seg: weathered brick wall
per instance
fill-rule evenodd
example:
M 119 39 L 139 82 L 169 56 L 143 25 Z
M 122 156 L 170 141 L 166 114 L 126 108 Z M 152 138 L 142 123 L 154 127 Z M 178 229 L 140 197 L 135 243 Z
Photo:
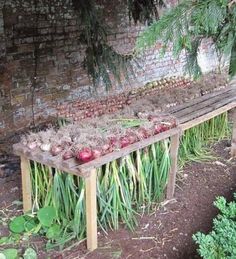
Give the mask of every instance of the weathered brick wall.
M 36 121 L 42 121 L 49 117 L 56 115 L 56 105 L 82 98 L 98 97 L 107 94 L 102 86 L 95 92 L 82 65 L 83 55 L 83 46 L 78 45 L 78 28 L 77 19 L 72 6 L 71 0 L 0 0 L 0 135 L 2 136 L 27 126 L 32 122 L 32 84 L 35 74 L 35 66 L 37 62 L 37 69 L 36 88 L 34 92 L 34 112 Z M 160 43 L 154 48 L 146 52 L 140 63 L 140 68 L 135 69 L 137 77 L 120 85 L 114 84 L 113 93 L 122 91 L 127 88 L 138 87 L 149 81 L 166 76 L 183 74 L 184 55 L 177 60 L 173 59 L 171 53 L 167 53 L 160 61 L 159 54 Z M 144 27 L 140 25 L 135 26 L 127 20 L 127 11 L 121 1 L 115 1 L 100 0 L 99 4 L 104 8 L 106 20 L 112 28 L 109 37 L 110 43 L 118 50 L 123 53 L 127 53 L 133 49 L 136 37 Z M 178 2 L 173 0 L 169 3 Z

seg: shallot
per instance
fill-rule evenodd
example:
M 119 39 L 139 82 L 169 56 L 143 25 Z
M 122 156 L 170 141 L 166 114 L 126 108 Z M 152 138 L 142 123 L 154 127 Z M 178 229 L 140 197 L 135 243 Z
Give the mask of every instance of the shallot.
M 29 149 L 33 150 L 33 149 L 37 148 L 38 144 L 36 141 L 32 141 L 34 142 L 29 142 L 27 145 Z
M 51 148 L 51 154 L 54 156 L 56 156 L 62 152 L 63 148 L 59 145 L 53 145 Z
M 40 148 L 41 150 L 47 152 L 45 151 L 49 152 L 51 148 L 51 144 L 49 143 L 44 143 L 40 145 Z

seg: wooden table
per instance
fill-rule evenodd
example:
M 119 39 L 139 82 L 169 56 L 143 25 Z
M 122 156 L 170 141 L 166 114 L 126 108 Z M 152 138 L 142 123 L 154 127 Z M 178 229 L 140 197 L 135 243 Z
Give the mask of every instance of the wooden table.
M 180 123 L 178 127 L 159 134 L 133 144 L 118 151 L 113 152 L 102 157 L 82 165 L 78 165 L 74 158 L 63 162 L 59 157 L 53 157 L 49 152 L 29 151 L 27 148 L 20 144 L 14 144 L 14 154 L 21 156 L 22 189 L 23 191 L 23 208 L 25 212 L 31 210 L 32 206 L 32 195 L 30 173 L 30 159 L 50 167 L 53 167 L 68 173 L 85 178 L 86 186 L 86 220 L 91 223 L 87 225 L 87 248 L 91 251 L 97 248 L 97 218 L 96 179 L 97 181 L 96 169 L 107 163 L 120 158 L 140 149 L 167 138 L 171 139 L 170 150 L 171 164 L 168 181 L 166 198 L 169 199 L 173 198 L 175 187 L 179 141 L 182 132 L 212 118 L 236 107 L 236 89 L 229 87 L 229 88 L 209 94 L 203 96 L 190 101 L 182 105 L 179 105 L 169 111 L 173 115 L 178 119 Z M 235 156 L 236 154 L 236 113 L 234 109 L 234 122 L 231 154 Z

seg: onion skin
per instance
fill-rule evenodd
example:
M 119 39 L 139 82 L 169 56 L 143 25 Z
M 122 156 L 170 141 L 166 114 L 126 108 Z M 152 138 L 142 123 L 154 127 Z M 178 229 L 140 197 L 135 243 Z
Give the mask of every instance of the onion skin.
M 87 147 L 83 148 L 79 151 L 77 152 L 76 157 L 80 162 L 85 163 L 90 161 L 94 159 L 93 153 L 91 149 Z

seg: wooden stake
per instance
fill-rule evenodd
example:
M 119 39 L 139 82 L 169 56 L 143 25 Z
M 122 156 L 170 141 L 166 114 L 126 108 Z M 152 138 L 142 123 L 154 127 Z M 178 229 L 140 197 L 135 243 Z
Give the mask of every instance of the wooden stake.
M 97 203 L 96 188 L 96 184 L 97 176 L 96 169 L 92 169 L 90 172 L 90 176 L 89 177 L 85 179 L 86 183 L 86 209 L 87 239 L 87 246 L 88 250 L 92 251 L 96 249 L 97 247 Z
M 23 211 L 26 212 L 30 211 L 32 208 L 32 193 L 31 186 L 30 167 L 30 162 L 26 157 L 22 156 L 21 157 L 21 168 L 22 184 L 23 202 Z
M 171 159 L 171 165 L 170 169 L 168 182 L 167 187 L 167 199 L 172 199 L 174 195 L 175 187 L 176 176 L 178 168 L 178 163 L 177 165 L 178 159 L 179 140 L 179 134 L 176 134 L 171 137 L 170 155 Z
M 236 108 L 235 108 L 231 111 L 233 111 L 232 114 L 233 127 L 232 132 L 232 140 L 231 151 L 231 155 L 232 157 L 236 157 Z

